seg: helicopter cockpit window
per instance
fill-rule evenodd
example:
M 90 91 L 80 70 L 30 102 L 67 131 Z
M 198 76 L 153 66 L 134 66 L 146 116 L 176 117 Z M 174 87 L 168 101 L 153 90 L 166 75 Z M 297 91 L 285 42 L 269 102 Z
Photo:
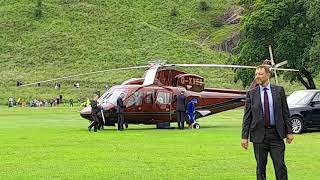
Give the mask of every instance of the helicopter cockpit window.
M 121 93 L 124 93 L 126 98 L 127 93 L 126 92 L 119 89 L 117 89 L 115 90 L 106 92 L 99 100 L 101 101 L 99 102 L 106 103 L 110 103 L 115 105 L 117 104 L 117 100 Z
M 170 93 L 164 92 L 158 92 L 158 93 L 156 101 L 158 104 L 169 104 L 170 102 Z
M 127 105 L 128 106 L 136 105 L 137 106 L 142 104 L 142 97 L 143 93 L 138 91 L 136 92 L 134 92 L 129 98 Z
M 98 102 L 101 103 L 106 103 L 108 99 L 111 95 L 113 91 L 113 89 L 109 89 L 109 90 L 104 93 L 104 94 L 99 97 Z
M 98 99 L 98 101 L 103 103 L 107 102 L 108 98 L 111 96 L 112 92 L 108 92 L 104 94 Z

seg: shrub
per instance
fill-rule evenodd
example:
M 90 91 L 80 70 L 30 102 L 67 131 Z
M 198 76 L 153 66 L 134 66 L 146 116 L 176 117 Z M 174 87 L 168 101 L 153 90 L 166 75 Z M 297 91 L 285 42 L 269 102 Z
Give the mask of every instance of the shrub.
M 37 2 L 34 14 L 35 17 L 38 18 L 42 17 L 42 13 L 43 15 L 42 10 L 42 0 L 37 0 Z
M 205 1 L 200 1 L 200 5 L 199 6 L 200 10 L 205 11 L 209 10 L 210 7 L 209 6 L 207 2 Z
M 171 14 L 170 12 L 171 16 L 178 16 L 179 14 L 179 12 L 177 8 L 175 7 L 171 10 Z
M 70 4 L 70 0 L 62 0 L 62 3 L 65 4 Z

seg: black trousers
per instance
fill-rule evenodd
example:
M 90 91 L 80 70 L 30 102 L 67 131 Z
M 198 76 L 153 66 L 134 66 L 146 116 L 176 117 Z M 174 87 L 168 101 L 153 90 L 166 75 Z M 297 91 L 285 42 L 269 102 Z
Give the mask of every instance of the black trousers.
M 123 130 L 124 116 L 124 114 L 123 113 L 119 113 L 117 114 L 118 126 L 118 130 Z
M 178 125 L 179 129 L 184 129 L 184 123 L 186 116 L 186 112 L 184 111 L 176 111 Z
M 266 180 L 266 168 L 268 157 L 268 153 L 270 152 L 271 159 L 272 159 L 276 177 L 277 180 L 287 180 L 288 178 L 287 174 L 287 170 L 284 159 L 285 153 L 285 145 L 283 140 L 278 134 L 276 128 L 271 128 L 273 129 L 265 129 L 265 137 L 263 142 L 261 143 L 253 143 L 255 156 L 257 164 L 256 174 L 257 176 L 257 180 Z
M 90 127 L 88 127 L 90 131 L 93 126 L 94 128 L 94 132 L 97 132 L 99 121 L 99 119 L 97 115 L 96 114 L 92 114 L 93 120 L 89 126 Z
M 101 116 L 97 116 L 100 118 L 98 118 L 99 122 L 98 125 L 98 129 L 103 129 L 105 124 L 104 123 L 103 118 L 101 113 Z

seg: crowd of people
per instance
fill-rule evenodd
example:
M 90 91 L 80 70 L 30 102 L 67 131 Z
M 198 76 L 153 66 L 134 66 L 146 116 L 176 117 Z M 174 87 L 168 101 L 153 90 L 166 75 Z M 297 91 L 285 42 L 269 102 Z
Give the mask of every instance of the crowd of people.
M 55 107 L 60 105 L 61 104 L 67 104 L 71 107 L 75 106 L 74 105 L 74 101 L 71 97 L 71 99 L 62 99 L 61 95 L 56 97 L 50 98 L 49 99 L 39 98 L 35 98 L 31 100 L 27 100 L 19 97 L 17 98 L 13 97 L 9 97 L 8 100 L 8 104 L 7 102 L 8 107 Z M 81 107 L 85 107 L 91 104 L 89 98 L 83 98 L 79 97 L 78 100 L 78 105 Z

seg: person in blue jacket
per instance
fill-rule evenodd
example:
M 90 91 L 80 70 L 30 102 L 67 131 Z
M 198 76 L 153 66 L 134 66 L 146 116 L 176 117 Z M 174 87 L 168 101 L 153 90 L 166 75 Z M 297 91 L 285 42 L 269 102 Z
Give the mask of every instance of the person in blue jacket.
M 199 101 L 195 98 L 193 98 L 189 103 L 188 101 L 187 108 L 187 116 L 189 120 L 189 128 L 193 128 L 194 123 L 196 122 L 195 119 L 195 114 L 196 116 L 195 109 L 195 104 Z

